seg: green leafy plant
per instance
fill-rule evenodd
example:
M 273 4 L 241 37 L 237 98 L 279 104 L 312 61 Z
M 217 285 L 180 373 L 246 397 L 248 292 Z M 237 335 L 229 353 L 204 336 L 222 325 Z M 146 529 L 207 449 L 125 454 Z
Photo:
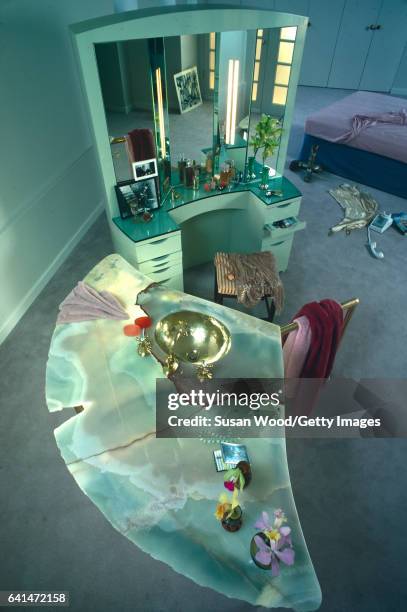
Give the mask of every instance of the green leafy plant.
M 256 157 L 259 150 L 263 149 L 262 156 L 263 165 L 265 165 L 265 161 L 268 157 L 272 156 L 276 148 L 279 146 L 281 138 L 282 130 L 281 124 L 279 120 L 270 116 L 270 115 L 263 114 L 260 120 L 256 125 L 254 137 L 250 143 L 254 150 L 254 157 Z

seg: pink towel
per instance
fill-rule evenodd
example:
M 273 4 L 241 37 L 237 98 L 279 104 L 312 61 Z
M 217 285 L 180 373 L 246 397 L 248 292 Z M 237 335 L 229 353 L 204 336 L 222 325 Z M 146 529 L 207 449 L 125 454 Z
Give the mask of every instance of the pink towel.
M 59 306 L 59 314 L 57 320 L 57 324 L 87 321 L 97 319 L 127 320 L 129 316 L 119 301 L 114 295 L 107 291 L 98 291 L 88 285 L 81 280 Z
M 290 332 L 283 346 L 283 351 L 285 378 L 299 378 L 301 374 L 311 343 L 311 328 L 307 317 L 301 316 L 294 320 L 298 323 L 298 329 Z

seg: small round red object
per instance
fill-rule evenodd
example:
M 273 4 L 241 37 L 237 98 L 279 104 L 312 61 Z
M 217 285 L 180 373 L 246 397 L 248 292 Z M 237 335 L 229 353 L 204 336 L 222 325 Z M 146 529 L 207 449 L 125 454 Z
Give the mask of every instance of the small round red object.
M 135 324 L 141 328 L 144 329 L 148 328 L 152 325 L 152 321 L 150 317 L 146 316 L 143 316 L 136 319 L 135 320 Z
M 135 324 L 129 324 L 125 326 L 124 325 L 123 331 L 126 336 L 136 336 L 140 335 L 141 331 L 141 327 L 139 325 Z

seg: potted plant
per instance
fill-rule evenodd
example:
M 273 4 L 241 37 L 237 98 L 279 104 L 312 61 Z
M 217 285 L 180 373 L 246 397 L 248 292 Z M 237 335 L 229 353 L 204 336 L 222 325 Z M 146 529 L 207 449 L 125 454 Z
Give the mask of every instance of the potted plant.
M 225 472 L 224 477 L 224 487 L 233 493 L 236 488 L 241 490 L 248 486 L 251 480 L 251 469 L 250 464 L 246 461 L 240 461 L 236 466 L 236 467 Z
M 221 521 L 222 527 L 229 532 L 234 532 L 239 530 L 242 524 L 242 510 L 238 502 L 238 488 L 236 487 L 233 492 L 231 500 L 226 493 L 221 494 L 216 508 L 215 515 L 218 520 Z
M 280 562 L 290 566 L 294 564 L 295 554 L 292 544 L 290 527 L 283 524 L 287 521 L 285 515 L 281 509 L 277 509 L 274 513 L 274 520 L 271 525 L 268 512 L 263 512 L 259 520 L 255 523 L 255 527 L 262 530 L 252 538 L 250 549 L 251 555 L 254 562 L 259 568 L 267 570 L 271 569 L 272 576 L 278 576 L 280 573 Z
M 263 114 L 260 120 L 255 127 L 255 133 L 250 145 L 254 148 L 253 164 L 258 152 L 262 149 L 262 161 L 263 165 L 261 186 L 266 186 L 267 182 L 269 169 L 265 164 L 266 159 L 272 155 L 280 143 L 282 131 L 280 120 L 274 118 L 269 115 Z M 250 165 L 250 158 L 249 160 L 249 167 Z

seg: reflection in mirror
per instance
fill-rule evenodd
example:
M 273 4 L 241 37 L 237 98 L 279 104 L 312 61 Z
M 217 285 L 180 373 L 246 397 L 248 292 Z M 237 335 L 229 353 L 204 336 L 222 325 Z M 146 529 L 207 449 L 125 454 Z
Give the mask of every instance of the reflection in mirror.
M 215 74 L 215 61 L 214 40 L 211 34 L 185 35 L 164 38 L 167 76 L 169 119 L 169 126 L 171 142 L 171 158 L 173 169 L 172 182 L 173 186 L 182 183 L 191 188 L 198 183 L 206 172 L 206 159 L 208 152 L 212 150 L 213 100 L 213 94 Z
M 218 132 L 214 133 L 215 153 L 214 164 L 216 168 L 226 162 L 231 163 L 237 173 L 244 172 L 246 161 L 248 126 L 250 114 L 252 84 L 256 38 L 256 31 L 231 31 L 218 34 L 217 62 L 216 71 L 218 75 L 218 82 L 215 90 L 216 98 L 215 105 L 217 112 L 217 122 L 213 123 Z
M 113 161 L 117 182 L 134 181 L 134 163 L 157 159 L 157 177 L 153 177 L 162 202 L 170 188 L 182 184 L 194 190 L 203 184 L 205 189 L 225 188 L 235 181 L 261 179 L 261 186 L 265 187 L 268 178 L 276 175 L 285 108 L 289 89 L 297 28 L 291 27 L 200 34 L 96 44 L 95 48 Z
M 133 178 L 132 163 L 144 159 L 156 158 L 156 151 L 154 135 L 154 120 L 151 89 L 151 81 L 148 40 L 139 39 L 119 42 L 95 44 L 95 49 L 109 137 L 114 168 L 117 182 L 127 181 Z
M 271 177 L 276 175 L 276 170 L 286 102 L 290 80 L 296 34 L 297 28 L 292 26 L 257 31 L 253 80 L 251 112 L 247 121 L 249 133 L 248 164 L 248 170 L 249 178 L 254 178 L 255 174 L 259 175 L 260 167 L 252 162 L 256 153 L 256 161 L 262 165 L 266 164 L 269 168 L 266 174 Z M 263 114 L 271 117 L 270 121 L 262 120 Z M 263 172 L 263 179 L 267 178 Z
M 170 146 L 167 91 L 167 76 L 165 55 L 164 42 L 163 38 L 149 39 L 149 52 L 151 75 L 154 116 L 159 182 L 162 197 L 169 190 L 171 183 L 171 167 Z

